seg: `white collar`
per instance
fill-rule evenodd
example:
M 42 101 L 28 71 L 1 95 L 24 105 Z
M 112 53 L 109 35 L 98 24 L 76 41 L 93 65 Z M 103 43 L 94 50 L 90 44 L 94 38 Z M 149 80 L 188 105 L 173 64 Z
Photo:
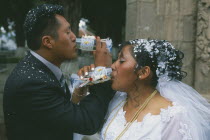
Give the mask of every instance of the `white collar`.
M 58 80 L 59 81 L 62 75 L 62 72 L 59 67 L 58 67 L 47 60 L 35 52 L 31 50 L 30 49 L 30 53 L 39 60 L 51 70 L 54 74 Z

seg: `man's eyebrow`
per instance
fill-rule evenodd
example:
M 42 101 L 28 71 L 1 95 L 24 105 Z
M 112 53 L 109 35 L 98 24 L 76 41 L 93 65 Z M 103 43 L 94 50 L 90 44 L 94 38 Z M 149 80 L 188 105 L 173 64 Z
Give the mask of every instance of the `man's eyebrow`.
M 70 25 L 65 28 L 71 30 L 71 26 Z

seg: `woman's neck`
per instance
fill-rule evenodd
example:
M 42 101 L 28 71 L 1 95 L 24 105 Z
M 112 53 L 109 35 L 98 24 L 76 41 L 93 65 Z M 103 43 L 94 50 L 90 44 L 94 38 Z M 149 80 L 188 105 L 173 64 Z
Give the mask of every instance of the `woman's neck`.
M 143 86 L 145 87 L 141 87 L 137 89 L 131 90 L 133 91 L 128 92 L 127 104 L 126 104 L 128 108 L 134 108 L 132 107 L 136 108 L 142 105 L 145 101 L 152 93 L 153 91 L 154 93 L 155 88 L 154 88 L 150 86 Z

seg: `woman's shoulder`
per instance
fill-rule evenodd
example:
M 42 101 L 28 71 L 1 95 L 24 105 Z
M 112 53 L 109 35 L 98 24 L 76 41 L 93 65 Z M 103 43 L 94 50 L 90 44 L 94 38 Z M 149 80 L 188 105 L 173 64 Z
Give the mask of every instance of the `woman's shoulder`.
M 171 120 L 175 120 L 173 119 L 179 118 L 179 116 L 183 115 L 186 111 L 185 107 L 178 103 L 174 101 L 169 100 L 161 96 L 156 96 L 156 98 L 153 98 L 148 106 L 148 109 L 151 114 L 157 116 L 159 116 L 162 122 L 169 122 Z
M 160 110 L 160 114 L 161 120 L 162 122 L 166 122 L 166 123 L 172 120 L 174 120 L 181 119 L 187 111 L 185 107 L 176 102 L 172 102 L 172 106 L 168 106 L 167 108 L 161 108 Z
M 186 111 L 185 107 L 178 103 L 177 102 L 168 100 L 163 97 L 159 96 L 155 97 L 157 98 L 153 98 L 153 100 L 151 100 L 150 104 L 148 104 L 147 110 L 151 115 L 152 116 L 156 117 L 157 116 L 162 122 L 166 122 L 166 123 L 172 120 L 174 120 L 178 118 L 183 115 Z

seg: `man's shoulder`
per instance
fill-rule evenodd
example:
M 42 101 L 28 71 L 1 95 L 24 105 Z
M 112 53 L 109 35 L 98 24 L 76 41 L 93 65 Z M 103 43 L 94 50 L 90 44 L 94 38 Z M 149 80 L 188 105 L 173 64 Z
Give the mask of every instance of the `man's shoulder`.
M 22 85 L 41 83 L 45 83 L 45 84 L 57 82 L 55 77 L 52 73 L 44 64 L 39 61 L 34 57 L 30 54 L 28 54 L 24 59 L 19 62 L 11 73 L 7 80 L 7 83 L 12 83 L 18 86 L 19 84 L 20 88 Z
M 15 78 L 16 77 L 20 78 L 24 78 L 30 74 L 32 74 L 36 72 L 35 66 L 37 68 L 38 65 L 35 62 L 35 58 L 34 58 L 29 54 L 25 56 L 16 66 L 11 73 L 9 77 Z

